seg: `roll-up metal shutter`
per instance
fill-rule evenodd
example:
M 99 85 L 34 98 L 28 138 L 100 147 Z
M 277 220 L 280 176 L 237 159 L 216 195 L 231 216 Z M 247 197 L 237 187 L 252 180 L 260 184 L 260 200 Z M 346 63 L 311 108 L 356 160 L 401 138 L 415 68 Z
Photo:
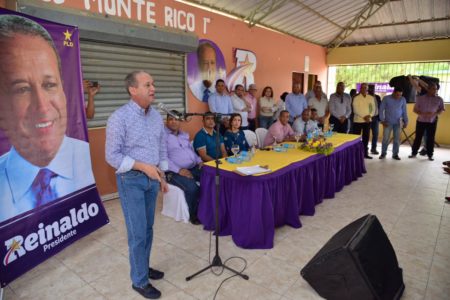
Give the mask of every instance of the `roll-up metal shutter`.
M 80 40 L 80 47 L 83 78 L 92 81 L 98 81 L 101 86 L 101 91 L 95 97 L 95 115 L 93 119 L 88 121 L 88 128 L 105 126 L 108 118 L 117 108 L 128 102 L 129 98 L 124 86 L 124 79 L 127 74 L 135 70 L 143 70 L 149 72 L 152 76 L 155 82 L 156 93 L 155 97 L 156 103 L 161 102 L 171 109 L 175 109 L 181 112 L 185 112 L 185 77 L 184 54 L 162 51 L 141 47 L 113 44 L 88 40 Z

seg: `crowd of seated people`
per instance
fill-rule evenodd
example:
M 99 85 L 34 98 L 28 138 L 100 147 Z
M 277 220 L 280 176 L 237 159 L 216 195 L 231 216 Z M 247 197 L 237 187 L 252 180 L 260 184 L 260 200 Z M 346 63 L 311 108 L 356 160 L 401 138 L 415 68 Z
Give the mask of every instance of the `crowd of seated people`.
M 215 83 L 215 92 L 210 95 L 208 100 L 209 112 L 203 116 L 203 127 L 196 133 L 191 147 L 187 134 L 179 130 L 179 122 L 169 116 L 167 120 L 168 146 L 169 159 L 173 162 L 168 172 L 169 183 L 173 183 L 184 190 L 191 215 L 191 222 L 197 224 L 196 210 L 198 205 L 199 189 L 197 184 L 202 163 L 226 157 L 233 154 L 232 147 L 238 145 L 240 151 L 248 151 L 250 147 L 243 130 L 254 130 L 261 127 L 267 129 L 267 134 L 259 147 L 265 147 L 278 143 L 295 140 L 294 135 L 306 138 L 307 133 L 328 125 L 338 133 L 350 133 L 361 135 L 365 150 L 364 158 L 373 159 L 369 154 L 369 137 L 372 130 L 371 154 L 379 154 L 377 147 L 379 122 L 383 127 L 382 142 L 380 159 L 384 159 L 393 133 L 392 159 L 400 160 L 399 154 L 400 130 L 408 125 L 408 117 L 406 109 L 406 99 L 402 96 L 403 89 L 396 87 L 393 92 L 382 99 L 375 93 L 374 86 L 362 83 L 358 92 L 353 89 L 350 94 L 345 93 L 345 83 L 338 82 L 334 93 L 328 98 L 323 91 L 320 80 L 315 82 L 313 88 L 304 95 L 301 84 L 294 84 L 292 93 L 284 92 L 277 102 L 274 98 L 274 92 L 271 86 L 266 86 L 257 100 L 257 86 L 251 83 L 247 92 L 242 84 L 235 85 L 233 92 L 229 92 L 224 81 L 220 79 Z M 426 86 L 422 85 L 422 89 L 426 89 L 426 94 L 417 97 L 414 111 L 418 116 L 416 128 L 416 137 L 410 158 L 416 157 L 423 135 L 426 134 L 426 147 L 429 160 L 433 160 L 433 151 L 437 117 L 444 109 L 442 98 L 437 95 L 437 86 L 432 83 Z M 221 114 L 219 132 L 215 128 L 215 113 Z M 446 173 L 450 170 L 446 165 Z M 216 147 L 218 140 L 220 145 Z

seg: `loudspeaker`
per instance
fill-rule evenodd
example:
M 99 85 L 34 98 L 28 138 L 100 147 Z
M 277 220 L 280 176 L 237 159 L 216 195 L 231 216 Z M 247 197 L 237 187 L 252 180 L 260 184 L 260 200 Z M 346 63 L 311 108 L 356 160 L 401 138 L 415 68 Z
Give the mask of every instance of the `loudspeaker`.
M 414 103 L 416 99 L 416 91 L 411 84 L 407 76 L 401 75 L 402 76 L 397 76 L 390 79 L 389 85 L 392 87 L 397 88 L 401 88 L 403 91 L 403 96 L 409 104 L 410 103 Z
M 301 275 L 316 291 L 322 297 L 326 299 L 362 299 L 366 300 L 375 299 L 400 299 L 404 290 L 402 271 L 399 267 L 395 252 L 388 238 L 376 216 L 369 214 L 351 223 L 335 234 L 307 264 L 301 271 Z
M 420 79 L 428 84 L 434 83 L 435 84 L 436 84 L 438 90 L 440 89 L 440 85 L 439 82 L 440 82 L 439 78 L 432 77 L 428 76 L 419 76 Z M 428 92 L 424 89 L 422 89 L 420 95 L 424 95 Z

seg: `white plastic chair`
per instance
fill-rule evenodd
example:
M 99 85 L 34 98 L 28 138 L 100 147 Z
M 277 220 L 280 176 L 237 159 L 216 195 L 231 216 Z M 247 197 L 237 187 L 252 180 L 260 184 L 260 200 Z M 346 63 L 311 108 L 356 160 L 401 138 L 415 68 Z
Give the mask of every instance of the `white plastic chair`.
M 185 223 L 189 222 L 190 215 L 189 214 L 189 209 L 186 202 L 185 198 L 184 191 L 178 187 L 174 185 L 168 184 L 169 189 L 167 193 L 164 193 L 163 198 L 163 203 L 162 214 L 172 218 L 176 221 L 182 221 Z
M 268 131 L 266 128 L 257 128 L 255 131 L 257 137 L 258 147 L 261 148 L 264 146 L 263 144 Z
M 258 143 L 256 133 L 250 130 L 244 130 L 245 137 L 250 147 L 255 146 L 257 146 Z

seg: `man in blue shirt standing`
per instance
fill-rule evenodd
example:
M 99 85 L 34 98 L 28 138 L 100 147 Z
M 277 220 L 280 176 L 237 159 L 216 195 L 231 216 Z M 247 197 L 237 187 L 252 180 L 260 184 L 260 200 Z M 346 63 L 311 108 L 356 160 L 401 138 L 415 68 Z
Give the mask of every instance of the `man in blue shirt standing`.
M 392 158 L 396 160 L 400 160 L 400 157 L 398 155 L 399 151 L 400 139 L 400 125 L 405 129 L 408 123 L 408 119 L 406 107 L 406 101 L 402 94 L 403 91 L 399 88 L 395 88 L 392 94 L 384 97 L 380 106 L 379 111 L 379 119 L 383 125 L 383 129 L 382 152 L 379 159 L 384 159 L 386 156 L 387 148 L 389 144 L 390 136 L 392 130 L 394 135 L 393 144 L 393 154 Z
M 229 127 L 229 117 L 225 115 L 231 114 L 234 112 L 231 98 L 226 92 L 226 88 L 224 80 L 218 79 L 216 82 L 216 92 L 210 95 L 208 99 L 209 110 L 214 113 L 224 114 L 220 126 L 220 132 L 223 134 Z
M 286 103 L 286 110 L 288 111 L 290 116 L 289 123 L 292 124 L 296 118 L 301 116 L 304 109 L 308 107 L 307 101 L 303 94 L 301 92 L 301 84 L 299 83 L 294 83 L 293 88 L 293 92 L 287 95 L 285 103 Z
M 127 229 L 132 288 L 146 298 L 157 299 L 162 293 L 149 283 L 149 278 L 155 280 L 163 278 L 163 272 L 149 268 L 149 261 L 153 235 L 154 212 L 159 189 L 167 193 L 164 171 L 168 169 L 166 139 L 163 121 L 158 111 L 151 107 L 154 100 L 155 91 L 154 82 L 152 76 L 144 71 L 134 71 L 125 77 L 125 86 L 131 100 L 113 113 L 108 120 L 106 131 L 106 161 L 117 170 L 116 177 L 119 195 Z

